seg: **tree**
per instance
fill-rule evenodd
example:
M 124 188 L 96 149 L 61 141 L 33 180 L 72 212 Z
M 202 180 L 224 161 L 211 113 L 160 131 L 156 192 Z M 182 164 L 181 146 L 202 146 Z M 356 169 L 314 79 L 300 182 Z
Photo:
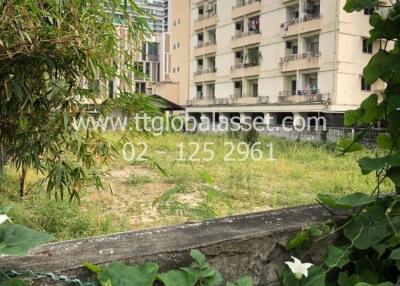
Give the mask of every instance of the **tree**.
M 127 73 L 136 71 L 132 65 L 136 50 L 150 31 L 146 21 L 144 12 L 137 7 L 133 0 L 5 0 L 0 0 L 0 142 L 7 147 L 10 163 L 18 169 L 20 176 L 20 197 L 25 195 L 25 182 L 27 171 L 32 169 L 45 174 L 48 194 L 55 193 L 57 197 L 64 198 L 64 194 L 68 192 L 70 199 L 78 198 L 78 191 L 89 176 L 86 171 L 95 165 L 97 161 L 105 162 L 112 157 L 114 149 L 101 134 L 92 129 L 85 132 L 76 132 L 71 123 L 74 118 L 87 115 L 87 103 L 96 104 L 99 111 L 104 113 L 122 103 L 126 109 L 135 112 L 151 107 L 150 99 L 118 89 L 118 99 L 107 99 L 100 103 L 96 100 L 97 90 L 89 86 L 98 79 L 105 80 L 117 78 L 122 82 L 128 82 Z M 118 35 L 118 31 L 122 26 L 125 31 L 129 50 L 125 50 Z M 102 186 L 97 174 L 93 173 L 97 187 Z

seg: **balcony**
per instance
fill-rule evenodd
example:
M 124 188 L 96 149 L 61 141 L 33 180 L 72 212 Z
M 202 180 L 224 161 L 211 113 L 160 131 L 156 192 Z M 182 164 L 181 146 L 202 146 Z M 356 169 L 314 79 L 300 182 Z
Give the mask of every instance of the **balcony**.
M 258 44 L 260 43 L 262 38 L 261 33 L 260 31 L 251 31 L 247 32 L 238 33 L 234 36 L 232 36 L 232 49 L 244 46 L 246 46 L 254 44 Z
M 303 17 L 305 18 L 298 19 L 294 19 L 281 24 L 282 34 L 283 37 L 286 37 L 300 34 L 309 32 L 321 30 L 322 26 L 322 15 L 320 15 L 316 17 L 308 16 Z
M 197 57 L 203 55 L 214 53 L 216 53 L 217 49 L 217 46 L 215 41 L 211 41 L 211 42 L 204 43 L 206 44 L 201 43 L 194 47 L 194 56 Z
M 259 64 L 257 63 L 249 63 L 247 64 L 241 63 L 237 64 L 236 64 L 231 67 L 231 77 L 234 78 L 244 77 L 255 76 L 259 75 Z
M 211 69 L 201 70 L 194 72 L 194 81 L 197 82 L 202 82 L 215 81 L 216 79 L 216 75 L 217 69 L 215 68 L 209 68 Z
M 320 61 L 319 61 L 321 54 L 321 52 L 308 52 L 302 54 L 296 55 L 292 55 L 282 58 L 280 63 L 282 72 L 288 72 L 300 70 L 312 69 L 319 68 L 320 66 Z
M 201 30 L 209 27 L 217 25 L 218 20 L 217 18 L 217 14 L 215 13 L 210 13 L 204 16 L 199 16 L 199 18 L 195 21 L 194 26 L 194 28 L 197 32 L 197 30 Z
M 215 99 L 209 99 L 195 98 L 197 99 L 192 99 L 187 101 L 187 105 L 190 106 L 209 106 L 214 105 L 214 103 Z
M 329 94 L 323 94 L 318 90 L 314 91 L 308 90 L 300 90 L 298 91 L 288 91 L 280 92 L 278 98 L 278 103 L 281 104 L 324 104 L 329 103 Z
M 232 18 L 236 18 L 240 17 L 257 12 L 259 12 L 261 9 L 261 1 L 259 0 L 243 0 L 242 2 L 232 7 Z
M 231 96 L 230 103 L 233 105 L 253 105 L 268 104 L 269 102 L 269 97 L 267 96 L 258 96 L 258 94 L 254 95 L 250 94 L 244 94 L 243 97 L 237 96 Z

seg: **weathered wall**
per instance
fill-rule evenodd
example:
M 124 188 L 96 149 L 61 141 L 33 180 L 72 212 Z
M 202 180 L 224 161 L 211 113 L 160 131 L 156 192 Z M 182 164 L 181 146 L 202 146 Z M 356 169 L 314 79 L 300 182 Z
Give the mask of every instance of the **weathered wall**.
M 196 248 L 205 253 L 210 263 L 222 272 L 225 278 L 232 279 L 245 275 L 252 276 L 257 285 L 279 285 L 277 274 L 284 268 L 284 261 L 289 260 L 289 255 L 285 250 L 285 245 L 297 232 L 307 225 L 326 221 L 330 218 L 323 208 L 316 206 L 305 206 L 302 207 L 244 215 L 202 222 L 134 232 L 123 233 L 74 241 L 69 241 L 46 245 L 36 250 L 29 256 L 21 258 L 7 257 L 0 257 L 0 269 L 49 271 L 61 273 L 71 277 L 78 277 L 84 280 L 88 278 L 88 272 L 80 266 L 84 262 L 90 262 L 96 264 L 104 264 L 116 260 L 130 264 L 135 264 L 146 261 L 158 262 L 162 271 L 190 264 L 189 250 Z M 320 262 L 326 250 L 328 241 L 322 241 L 312 249 L 298 256 L 306 261 Z M 37 285 L 53 285 L 41 282 Z

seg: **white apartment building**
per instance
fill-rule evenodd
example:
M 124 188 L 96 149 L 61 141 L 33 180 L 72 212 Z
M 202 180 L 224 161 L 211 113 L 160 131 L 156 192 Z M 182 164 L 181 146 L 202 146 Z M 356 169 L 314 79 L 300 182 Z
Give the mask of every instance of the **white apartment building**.
M 383 89 L 382 84 L 376 84 L 372 87 L 365 84 L 362 74 L 373 53 L 379 48 L 378 44 L 368 45 L 366 38 L 370 35 L 369 16 L 373 11 L 368 10 L 350 14 L 343 10 L 346 0 L 190 0 L 190 30 L 189 97 L 187 103 L 187 112 L 191 115 L 199 118 L 215 113 L 226 117 L 243 115 L 250 116 L 268 115 L 272 120 L 271 124 L 278 124 L 283 117 L 291 115 L 295 118 L 319 115 L 326 116 L 329 126 L 342 126 L 344 111 L 359 107 L 360 103 L 376 89 Z
M 169 9 L 168 0 L 135 0 L 135 3 L 147 13 L 151 16 L 148 18 L 148 22 L 151 29 L 156 33 L 162 33 L 168 31 L 169 13 Z

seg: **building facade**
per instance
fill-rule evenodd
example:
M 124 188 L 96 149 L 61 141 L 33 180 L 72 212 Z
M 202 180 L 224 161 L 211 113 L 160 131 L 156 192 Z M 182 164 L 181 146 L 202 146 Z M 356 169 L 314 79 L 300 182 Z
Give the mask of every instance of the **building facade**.
M 343 113 L 347 110 L 357 108 L 364 99 L 371 94 L 371 90 L 381 90 L 384 84 L 380 83 L 369 86 L 365 84 L 362 74 L 373 53 L 379 48 L 378 44 L 369 45 L 367 41 L 370 29 L 369 16 L 373 11 L 368 10 L 350 14 L 342 10 L 347 0 L 190 0 L 190 10 L 189 97 L 187 101 L 187 112 L 195 117 L 208 116 L 213 113 L 228 117 L 240 115 L 253 116 L 268 115 L 273 124 L 279 123 L 280 119 L 290 114 L 295 118 L 319 115 L 326 116 L 330 125 L 343 125 Z
M 148 22 L 151 29 L 156 33 L 162 33 L 168 31 L 169 23 L 169 9 L 168 0 L 135 0 L 135 3 L 147 13 L 151 16 L 148 18 Z

